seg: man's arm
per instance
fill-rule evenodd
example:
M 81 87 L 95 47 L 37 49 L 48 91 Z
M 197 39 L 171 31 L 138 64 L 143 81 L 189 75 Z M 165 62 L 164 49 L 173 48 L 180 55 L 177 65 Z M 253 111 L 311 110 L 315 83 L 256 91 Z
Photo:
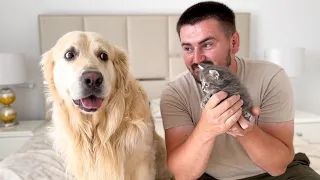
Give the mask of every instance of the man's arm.
M 169 128 L 165 131 L 165 135 L 167 150 L 167 160 L 170 171 L 174 174 L 176 179 L 186 180 L 191 179 L 193 180 L 199 178 L 204 173 L 215 141 L 216 136 L 226 132 L 240 118 L 242 111 L 241 107 L 242 103 L 239 96 L 235 95 L 225 100 L 219 104 L 219 102 L 226 98 L 227 94 L 223 92 L 218 92 L 210 98 L 202 112 L 201 117 L 195 128 L 193 125 L 187 125 Z M 162 106 L 161 110 L 163 115 L 163 122 L 179 120 L 178 118 L 183 118 L 183 114 L 176 116 L 177 113 L 181 113 L 181 109 L 177 108 L 178 106 L 175 101 L 170 103 L 170 101 L 165 96 L 162 100 Z
M 281 175 L 285 172 L 288 165 L 294 158 L 293 137 L 293 121 L 288 121 L 286 122 L 274 123 L 270 123 L 260 122 L 259 125 L 254 125 L 252 130 L 248 132 L 245 136 L 238 136 L 237 138 L 255 164 L 269 173 L 270 175 L 275 176 Z
M 276 176 L 283 174 L 285 172 L 288 165 L 294 158 L 293 138 L 294 130 L 294 125 L 293 121 L 294 115 L 294 110 L 293 95 L 290 82 L 284 70 L 281 70 L 275 74 L 270 81 L 264 93 L 262 103 L 260 108 L 258 124 L 250 123 L 242 117 L 240 118 L 239 123 L 243 129 L 249 128 L 252 131 L 240 130 L 243 135 L 236 136 L 254 163 L 266 171 L 271 175 Z
M 199 178 L 204 172 L 207 166 L 208 161 L 215 141 L 215 137 L 208 141 L 203 141 L 199 136 L 197 131 L 193 125 L 186 125 L 165 130 L 166 143 L 167 147 L 168 161 L 167 159 L 168 167 L 172 172 L 177 180 L 193 180 Z

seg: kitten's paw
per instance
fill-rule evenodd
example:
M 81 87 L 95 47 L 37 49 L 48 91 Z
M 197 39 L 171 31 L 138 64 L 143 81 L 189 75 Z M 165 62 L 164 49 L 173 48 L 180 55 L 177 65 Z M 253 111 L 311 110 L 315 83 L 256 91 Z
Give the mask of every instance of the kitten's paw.
M 206 104 L 206 102 L 202 101 L 200 105 L 202 110 L 203 108 L 204 110 L 204 108 Z
M 205 98 L 201 101 L 201 108 L 203 109 L 206 105 L 209 99 Z
M 213 94 L 207 94 L 204 99 L 204 101 L 208 102 L 210 98 L 211 98 Z
M 247 121 L 252 121 L 253 119 L 252 120 L 253 116 L 250 112 L 246 112 L 244 115 L 245 119 L 249 120 Z
M 213 94 L 206 94 L 202 101 L 201 102 L 201 108 L 203 109 L 204 108 L 206 104 L 209 100 Z

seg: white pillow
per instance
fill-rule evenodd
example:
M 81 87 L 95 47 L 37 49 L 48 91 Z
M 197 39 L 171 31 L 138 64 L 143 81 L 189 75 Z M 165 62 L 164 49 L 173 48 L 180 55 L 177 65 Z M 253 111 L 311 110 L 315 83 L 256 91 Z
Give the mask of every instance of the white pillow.
M 150 106 L 151 112 L 154 118 L 161 118 L 160 103 L 160 98 L 154 98 L 149 100 L 150 104 Z

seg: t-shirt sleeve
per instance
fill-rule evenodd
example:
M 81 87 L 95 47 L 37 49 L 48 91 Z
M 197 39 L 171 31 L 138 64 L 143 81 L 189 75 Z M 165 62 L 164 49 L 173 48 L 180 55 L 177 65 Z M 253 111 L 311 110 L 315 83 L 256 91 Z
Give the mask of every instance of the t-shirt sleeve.
M 167 129 L 179 126 L 190 125 L 194 125 L 191 116 L 189 112 L 185 101 L 179 93 L 172 86 L 168 85 L 167 85 L 165 89 L 163 91 L 161 96 L 160 105 L 160 109 L 163 122 L 164 129 Z
M 263 95 L 262 102 L 260 108 L 260 112 L 259 121 L 268 122 L 282 122 L 292 120 L 294 119 L 294 105 L 293 92 L 290 80 L 287 75 L 285 71 L 282 69 L 276 73 L 270 80 L 271 81 L 264 83 L 266 84 L 266 88 Z

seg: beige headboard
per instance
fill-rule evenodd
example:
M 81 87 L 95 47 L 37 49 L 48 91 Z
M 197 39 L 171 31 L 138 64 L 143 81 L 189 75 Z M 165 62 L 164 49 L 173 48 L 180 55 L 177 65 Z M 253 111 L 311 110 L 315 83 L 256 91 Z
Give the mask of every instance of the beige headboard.
M 67 32 L 75 30 L 94 31 L 103 35 L 107 40 L 113 44 L 121 47 L 128 52 L 130 61 L 130 67 L 133 74 L 137 79 L 141 80 L 141 83 L 147 92 L 150 98 L 156 98 L 160 96 L 162 88 L 171 79 L 180 73 L 186 70 L 182 57 L 180 44 L 176 30 L 176 25 L 179 15 L 40 15 L 39 18 L 40 43 L 41 53 L 43 53 L 52 47 L 56 42 L 58 38 Z M 236 25 L 241 37 L 241 47 L 238 56 L 244 57 L 248 57 L 249 53 L 250 18 L 250 14 L 246 13 L 236 13 Z

